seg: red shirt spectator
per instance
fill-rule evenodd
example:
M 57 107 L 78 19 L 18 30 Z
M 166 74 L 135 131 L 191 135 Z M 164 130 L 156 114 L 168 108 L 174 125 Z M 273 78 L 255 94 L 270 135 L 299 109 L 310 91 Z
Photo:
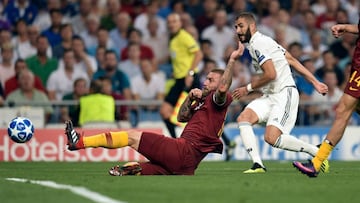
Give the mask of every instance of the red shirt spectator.
M 28 68 L 24 60 L 20 59 L 18 59 L 15 63 L 15 76 L 12 77 L 8 79 L 5 83 L 4 89 L 4 93 L 5 97 L 13 91 L 17 89 L 19 87 L 18 80 L 18 75 L 23 69 Z M 38 76 L 34 75 L 35 77 L 35 85 L 34 83 L 35 88 L 46 93 L 46 91 L 43 85 L 41 80 Z

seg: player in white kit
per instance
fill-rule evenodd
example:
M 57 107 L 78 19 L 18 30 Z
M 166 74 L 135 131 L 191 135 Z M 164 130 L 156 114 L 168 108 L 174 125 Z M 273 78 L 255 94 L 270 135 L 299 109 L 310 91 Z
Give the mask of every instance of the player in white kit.
M 252 63 L 259 77 L 251 82 L 246 86 L 238 88 L 233 92 L 233 96 L 236 100 L 258 88 L 264 95 L 256 99 L 249 103 L 237 119 L 243 144 L 253 161 L 253 167 L 243 173 L 262 173 L 267 171 L 261 159 L 253 130 L 252 125 L 258 123 L 266 123 L 266 127 L 264 137 L 265 141 L 274 147 L 297 152 L 306 152 L 312 156 L 316 155 L 318 148 L 314 145 L 309 144 L 290 135 L 290 133 L 295 124 L 297 116 L 299 100 L 299 95 L 291 72 L 290 65 L 311 83 L 319 93 L 326 94 L 328 90 L 327 86 L 319 81 L 297 60 L 293 57 L 281 46 L 269 37 L 264 35 L 257 31 L 256 22 L 254 16 L 250 13 L 244 12 L 239 15 L 235 22 L 236 32 L 240 41 L 246 43 L 246 47 L 249 51 L 252 58 Z M 324 162 L 325 164 L 323 170 L 328 170 L 328 163 Z

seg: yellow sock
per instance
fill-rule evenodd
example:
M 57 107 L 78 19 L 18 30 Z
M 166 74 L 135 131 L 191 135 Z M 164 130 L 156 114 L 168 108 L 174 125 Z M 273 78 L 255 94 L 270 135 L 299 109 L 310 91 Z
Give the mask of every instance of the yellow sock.
M 112 148 L 118 148 L 126 146 L 128 146 L 128 135 L 126 131 L 120 131 L 118 132 L 111 132 L 103 133 L 91 136 L 85 136 L 83 137 L 83 141 L 85 148 L 90 147 L 101 147 L 114 149 Z
M 316 171 L 319 171 L 322 163 L 323 163 L 323 161 L 327 159 L 334 147 L 334 146 L 331 145 L 329 141 L 325 140 L 321 145 L 319 149 L 319 150 L 316 155 L 312 160 L 312 162 Z

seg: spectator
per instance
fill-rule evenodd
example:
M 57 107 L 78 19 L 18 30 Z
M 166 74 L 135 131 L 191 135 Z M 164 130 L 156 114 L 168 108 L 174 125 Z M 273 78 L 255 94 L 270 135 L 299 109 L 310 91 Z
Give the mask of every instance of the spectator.
M 15 71 L 15 75 L 7 80 L 5 83 L 4 90 L 5 97 L 15 90 L 19 87 L 19 73 L 24 69 L 28 69 L 27 65 L 23 59 L 17 59 L 14 66 Z M 35 88 L 40 91 L 46 93 L 46 91 L 43 85 L 41 80 L 38 76 L 34 75 L 34 88 Z
M 134 21 L 134 27 L 139 30 L 140 30 L 143 36 L 145 37 L 149 36 L 149 33 L 147 27 L 150 18 L 155 18 L 158 24 L 157 34 L 159 35 L 163 35 L 167 33 L 166 25 L 166 21 L 159 16 L 157 16 L 157 12 L 159 11 L 159 4 L 158 0 L 150 0 L 147 6 L 146 7 L 146 11 L 143 13 L 137 16 Z
M 207 27 L 213 24 L 216 11 L 218 7 L 218 3 L 217 0 L 204 0 L 202 4 L 203 5 L 204 13 L 204 14 L 199 16 L 196 18 L 195 19 L 195 25 L 197 28 L 201 36 L 202 31 Z
M 127 35 L 128 37 L 128 44 L 133 43 L 138 43 L 140 46 L 140 55 L 141 59 L 149 59 L 154 63 L 152 64 L 156 64 L 154 61 L 155 59 L 153 51 L 151 48 L 143 44 L 142 43 L 142 34 L 140 30 L 133 28 L 129 30 Z M 126 47 L 122 50 L 121 55 L 121 60 L 124 60 L 128 58 L 128 47 Z
M 49 47 L 48 40 L 46 36 L 41 35 L 37 37 L 36 43 L 36 47 L 37 51 L 36 55 L 26 59 L 26 61 L 27 65 L 32 72 L 36 75 L 40 77 L 43 84 L 47 84 L 47 81 L 50 75 L 57 67 L 57 61 L 55 58 L 51 58 L 47 56 L 47 51 Z
M 5 30 L 11 30 L 12 28 L 12 26 L 8 20 L 2 15 L 0 15 L 0 30 L 4 29 Z M 4 5 L 0 5 L 0 13 L 2 13 L 1 6 L 5 6 Z M 2 3 L 4 4 L 4 0 Z
M 15 75 L 15 72 L 13 60 L 13 47 L 11 43 L 9 42 L 8 42 L 1 45 L 1 56 L 2 60 L 0 64 L 0 80 L 2 87 L 4 87 L 7 80 Z
M 112 96 L 116 102 L 117 101 L 124 100 L 124 96 L 123 95 L 113 91 L 111 78 L 105 77 L 100 77 L 99 80 L 101 80 L 102 84 L 102 88 L 101 92 L 104 94 Z M 129 117 L 128 114 L 127 108 L 124 104 L 117 107 L 115 104 L 115 119 L 118 120 L 125 120 Z
M 95 80 L 91 82 L 89 94 L 81 97 L 79 102 L 80 106 L 79 125 L 82 126 L 87 123 L 96 122 L 115 122 L 115 101 L 112 96 L 101 93 L 102 89 L 102 80 Z
M 354 47 L 356 39 L 356 35 L 354 35 L 350 33 L 344 33 L 341 38 L 340 40 L 337 40 L 330 44 L 329 47 L 330 50 L 336 58 L 339 66 L 343 71 L 347 63 L 351 61 L 350 56 L 352 56 L 351 54 L 352 50 Z
M 202 68 L 200 72 L 199 71 L 199 76 L 200 84 L 203 84 L 206 79 L 207 75 L 207 74 L 211 72 L 211 70 L 216 69 L 217 65 L 216 61 L 215 61 L 210 58 L 203 57 L 205 58 L 202 61 Z
M 79 0 L 79 13 L 71 18 L 71 23 L 73 27 L 74 34 L 79 34 L 86 29 L 85 24 L 85 22 L 88 16 L 91 12 L 92 7 L 92 3 L 91 0 Z
M 320 29 L 326 30 L 330 30 L 330 27 L 336 24 L 336 15 L 337 11 L 340 7 L 339 2 L 339 0 L 324 0 L 325 5 L 326 9 L 324 13 L 319 15 L 318 15 L 316 23 L 317 28 Z
M 296 74 L 294 78 L 296 85 L 297 88 L 299 92 L 299 97 L 300 101 L 306 102 L 311 100 L 311 97 L 315 91 L 313 90 L 315 90 L 312 84 L 308 82 L 305 78 L 302 77 L 298 74 Z M 311 121 L 308 113 L 309 111 L 308 106 L 306 105 L 299 105 L 297 123 L 303 125 L 311 125 Z M 300 60 L 304 67 L 314 75 L 315 75 L 316 68 L 315 67 L 313 61 L 312 61 L 310 56 L 304 55 L 298 60 Z
M 337 75 L 333 70 L 326 70 L 324 73 L 323 79 L 324 83 L 328 86 L 328 92 L 325 96 L 315 93 L 314 92 L 311 96 L 311 101 L 317 104 L 311 105 L 309 109 L 309 113 L 311 117 L 315 118 L 315 125 L 330 125 L 333 121 L 335 117 L 335 113 L 336 105 L 342 95 L 342 92 L 338 86 Z
M 307 81 L 302 77 L 298 75 L 295 75 L 295 81 L 299 92 L 300 100 L 305 101 L 309 101 L 310 98 L 314 91 L 314 86 L 313 88 L 312 84 Z M 314 76 L 315 74 L 316 69 L 313 62 L 310 57 L 305 55 L 306 56 L 301 57 L 300 59 L 301 63 L 308 69 L 306 70 L 310 71 Z
M 170 0 L 159 0 L 159 10 L 157 14 L 159 16 L 163 18 L 164 19 L 166 19 L 168 15 L 172 12 L 171 5 L 170 5 L 173 1 L 170 2 Z
M 294 42 L 300 42 L 301 40 L 300 30 L 297 28 L 291 25 L 290 24 L 290 17 L 289 13 L 285 10 L 284 9 L 280 9 L 278 13 L 278 24 L 284 26 L 285 32 L 285 38 L 286 44 L 290 44 Z
M 302 56 L 304 55 L 303 51 L 303 47 L 301 43 L 297 42 L 292 42 L 294 43 L 289 44 L 288 49 L 289 53 L 295 58 L 300 61 Z
M 79 69 L 86 73 L 87 73 L 89 79 L 90 79 L 94 76 L 93 75 L 97 70 L 97 63 L 95 58 L 86 53 L 85 45 L 83 40 L 82 38 L 78 36 L 74 36 L 72 40 L 72 48 L 74 51 L 75 61 L 75 65 L 76 69 Z
M 313 31 L 315 32 L 310 33 L 310 42 L 311 44 L 307 46 L 305 46 L 303 50 L 305 55 L 306 54 L 309 55 L 314 62 L 316 69 L 321 68 L 319 67 L 323 66 L 324 62 L 322 58 L 322 53 L 328 49 L 328 46 L 322 42 L 321 34 L 319 32 Z
M 23 102 L 45 102 L 45 103 L 49 102 L 48 98 L 44 92 L 37 90 L 34 86 L 34 75 L 31 71 L 27 69 L 24 69 L 20 71 L 19 76 L 18 83 L 19 81 L 19 88 L 12 92 L 7 96 L 6 101 L 8 103 L 14 103 L 17 107 L 16 102 L 20 101 Z M 49 121 L 50 117 L 53 112 L 53 108 L 49 105 L 44 105 L 45 117 L 46 122 Z
M 38 10 L 36 6 L 32 4 L 32 1 L 26 0 L 14 0 L 9 3 L 5 8 L 3 12 L 3 14 L 11 24 L 11 25 L 15 25 L 18 20 L 20 19 L 24 19 L 28 25 L 32 24 L 36 17 L 38 13 Z
M 44 5 L 44 8 L 40 9 L 38 14 L 35 19 L 33 25 L 35 25 L 39 27 L 40 32 L 42 32 L 46 30 L 51 27 L 52 22 L 51 17 L 51 11 L 54 10 L 59 10 L 62 16 L 61 23 L 69 23 L 70 21 L 70 16 L 66 15 L 66 13 L 61 8 L 61 4 L 65 1 L 55 0 L 47 0 L 46 3 L 46 8 Z
M 108 30 L 112 30 L 112 29 L 116 28 L 117 20 L 119 13 L 119 12 L 121 9 L 121 4 L 119 0 L 107 0 L 106 5 L 107 3 L 107 13 L 101 17 L 100 22 L 101 27 L 103 27 Z
M 192 18 L 190 14 L 185 12 L 185 13 L 180 14 L 180 17 L 182 25 L 183 28 L 187 28 L 189 26 L 194 26 L 193 18 Z
M 294 1 L 290 13 L 290 25 L 300 30 L 305 28 L 305 26 L 304 17 L 306 12 L 310 11 L 310 0 L 297 0 L 299 1 Z
M 100 21 L 99 17 L 93 14 L 89 14 L 86 19 L 85 22 L 85 28 L 79 35 L 82 39 L 84 42 L 84 43 L 86 50 L 90 50 L 92 48 L 97 46 L 97 33 L 100 25 Z
M 77 9 L 77 1 L 75 2 L 71 1 L 67 1 L 61 0 L 60 3 L 60 8 L 62 11 L 63 15 L 70 19 L 77 14 L 78 10 Z
M 275 28 L 274 33 L 274 37 L 273 37 L 275 41 L 285 49 L 288 49 L 288 44 L 286 38 L 286 26 L 283 24 L 278 24 Z
M 94 80 L 98 79 L 102 77 L 107 77 L 111 78 L 112 84 L 113 92 L 120 94 L 122 94 L 126 100 L 131 100 L 131 96 L 130 83 L 128 78 L 126 74 L 119 70 L 118 69 L 118 62 L 115 51 L 107 50 L 105 54 L 105 58 L 106 64 L 105 69 L 100 69 L 94 74 L 93 79 Z
M 236 18 L 241 12 L 248 11 L 249 3 L 248 1 L 244 0 L 235 0 L 228 6 L 231 6 L 231 9 L 227 10 L 228 16 L 228 24 L 232 25 L 235 22 Z
M 1 30 L 0 31 L 0 47 L 2 44 L 11 43 L 12 41 L 12 33 L 8 30 L 3 30 L 5 29 Z M 17 53 L 13 47 L 13 61 L 14 63 L 17 58 L 18 58 Z M 0 57 L 0 63 L 2 60 L 0 55 Z
M 130 80 L 134 77 L 140 75 L 141 75 L 140 64 L 140 59 L 141 61 L 140 54 L 140 48 L 139 44 L 134 43 L 130 43 L 128 46 L 128 59 L 124 60 L 123 61 L 119 63 L 119 70 L 120 70 L 125 73 Z
M 326 11 L 325 0 L 314 0 L 316 1 L 312 2 L 311 6 L 310 6 L 312 11 L 314 12 L 316 16 L 319 16 L 325 13 Z
M 315 74 L 320 80 L 324 80 L 324 78 L 325 72 L 330 70 L 335 72 L 337 77 L 337 85 L 339 86 L 343 83 L 344 79 L 344 74 L 342 70 L 337 66 L 337 62 L 335 57 L 334 56 L 331 51 L 327 50 L 323 52 L 322 56 L 324 63 L 324 65 L 320 68 L 316 70 Z
M 322 33 L 322 31 L 323 30 L 319 30 L 316 26 L 316 17 L 314 12 L 310 10 L 308 10 L 303 14 L 304 26 L 301 30 L 300 28 L 301 37 L 301 41 L 300 42 L 302 43 L 303 47 L 306 47 L 311 45 L 310 34 L 313 33 Z M 321 35 L 322 36 L 324 34 L 321 34 Z
M 155 58 L 156 62 L 160 65 L 165 64 L 169 61 L 169 54 L 167 46 L 168 46 L 168 35 L 160 34 L 159 35 L 157 31 L 158 29 L 158 23 L 156 19 L 157 18 L 149 18 L 147 28 L 149 35 L 144 37 L 143 40 L 143 44 L 150 47 L 153 51 Z
M 196 19 L 200 16 L 204 14 L 204 8 L 200 0 L 189 0 L 188 2 L 187 0 L 186 11 L 188 13 L 189 13 L 192 19 Z
M 64 53 L 63 58 L 62 60 L 64 64 L 64 68 L 59 68 L 51 73 L 46 85 L 47 87 L 48 96 L 50 100 L 54 100 L 61 101 L 64 95 L 71 93 L 73 90 L 74 81 L 79 78 L 84 78 L 88 79 L 88 78 L 87 74 L 77 67 L 76 68 L 74 62 L 75 64 L 74 54 L 73 50 L 65 50 Z
M 14 46 L 14 52 L 16 52 L 19 58 L 23 58 L 23 53 L 20 52 L 22 51 L 21 49 L 22 47 L 29 43 L 29 35 L 26 22 L 22 19 L 20 19 L 20 20 L 16 22 L 15 29 L 15 36 L 13 36 L 11 42 Z
M 110 37 L 115 45 L 116 53 L 121 53 L 123 49 L 127 46 L 128 41 L 127 37 L 127 33 L 129 29 L 131 22 L 131 18 L 129 14 L 125 12 L 121 12 L 116 16 L 115 21 L 116 27 L 111 30 L 109 34 Z
M 183 13 L 185 13 L 186 2 L 181 0 L 174 0 L 173 2 L 172 0 L 170 7 L 171 5 L 170 13 L 167 14 L 170 14 L 172 12 L 176 13 L 180 15 Z
M 42 32 L 42 36 L 43 35 L 47 37 L 49 42 L 50 42 L 51 47 L 54 47 L 61 43 L 62 39 L 60 33 L 62 23 L 62 19 L 63 17 L 60 9 L 52 9 L 51 11 L 50 9 L 51 26 L 47 29 Z
M 215 62 L 215 66 L 221 69 L 224 69 L 226 65 L 224 61 L 223 62 L 222 57 L 220 58 L 215 58 L 213 53 L 214 51 L 212 43 L 213 42 L 207 39 L 203 39 L 201 40 L 200 41 L 200 48 L 203 54 L 203 59 L 200 63 L 199 66 L 199 70 L 202 70 L 205 65 L 206 60 L 210 60 Z M 206 71 L 202 74 L 206 77 L 207 73 L 209 73 L 210 72 Z M 201 83 L 202 85 L 202 82 Z
M 17 48 L 18 58 L 25 59 L 26 59 L 33 56 L 37 54 L 37 39 L 40 35 L 39 29 L 38 26 L 32 25 L 31 25 L 27 27 L 28 39 L 28 41 L 24 41 L 24 42 L 20 44 L 19 43 Z M 52 50 L 51 46 L 48 46 L 46 53 L 47 57 L 51 58 L 53 54 L 52 55 Z
M 96 50 L 98 46 L 104 47 L 108 50 L 113 50 L 118 56 L 119 54 L 120 53 L 116 51 L 118 50 L 116 47 L 114 43 L 110 37 L 109 38 L 109 34 L 108 30 L 102 27 L 101 27 L 99 28 L 98 28 L 96 36 L 96 42 L 93 46 L 88 48 L 88 53 L 93 56 L 97 55 L 96 54 Z
M 59 45 L 54 46 L 52 50 L 54 58 L 58 59 L 62 58 L 63 54 L 64 54 L 64 50 L 68 49 L 72 49 L 72 43 L 73 33 L 72 26 L 69 24 L 62 24 L 60 28 L 61 43 L 57 44 Z
M 131 79 L 131 88 L 133 95 L 133 100 L 163 100 L 165 92 L 165 79 L 157 74 L 153 72 L 153 68 L 150 60 L 146 59 L 142 59 L 140 63 L 141 70 L 141 74 L 136 76 Z M 144 121 L 155 121 L 157 120 L 162 121 L 159 112 L 159 106 L 138 106 L 138 108 L 133 109 L 131 113 L 131 118 L 130 120 L 133 127 L 136 127 L 139 122 Z
M 340 2 L 342 6 L 346 11 L 347 15 L 348 15 L 349 23 L 354 24 L 356 24 L 358 21 L 359 16 L 360 2 L 356 0 L 340 0 Z
M 98 46 L 96 50 L 96 53 L 95 58 L 98 65 L 98 66 L 97 70 L 104 69 L 105 69 L 106 65 L 105 56 L 106 48 L 102 46 Z
M 232 83 L 229 90 L 234 90 L 237 88 L 244 86 L 250 82 L 252 77 L 250 72 L 249 68 L 245 66 L 246 65 L 239 61 L 237 61 L 234 63 L 233 70 L 233 74 Z M 236 121 L 235 119 L 234 121 Z
M 214 20 L 214 24 L 209 26 L 202 31 L 201 38 L 204 39 L 209 39 L 212 43 L 213 50 L 214 55 L 213 56 L 215 60 L 217 60 L 221 59 L 224 54 L 225 49 L 227 45 L 233 44 L 233 39 L 234 33 L 232 29 L 226 24 L 227 20 L 227 15 L 225 10 L 219 10 L 215 12 Z
M 264 26 L 270 29 L 274 28 L 279 22 L 279 18 L 280 4 L 278 0 L 273 0 L 275 1 L 268 1 L 268 13 L 267 15 L 260 18 L 260 22 L 261 26 Z
M 74 81 L 73 88 L 73 92 L 70 93 L 65 95 L 62 99 L 64 101 L 74 100 L 75 101 L 79 101 L 81 97 L 87 94 L 88 94 L 89 89 L 88 87 L 88 83 L 87 79 L 83 78 L 79 78 Z M 73 124 L 78 127 L 79 126 L 79 122 L 80 106 L 78 105 L 72 105 L 68 106 L 65 106 L 61 107 L 61 121 L 63 121 L 72 120 Z
M 133 20 L 139 15 L 145 11 L 145 7 L 143 1 L 139 0 L 131 0 L 129 1 L 122 1 L 121 4 L 121 11 L 127 12 L 131 17 L 132 21 Z

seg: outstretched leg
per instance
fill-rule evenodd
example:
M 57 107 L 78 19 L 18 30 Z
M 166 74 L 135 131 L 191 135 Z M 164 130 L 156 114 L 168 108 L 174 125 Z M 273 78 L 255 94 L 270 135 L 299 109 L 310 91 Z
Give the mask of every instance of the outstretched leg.
M 142 132 L 138 131 L 129 131 L 107 132 L 98 134 L 90 136 L 84 136 L 79 133 L 75 130 L 71 121 L 70 120 L 66 122 L 65 134 L 67 135 L 68 143 L 68 149 L 72 151 L 87 148 L 93 148 L 100 147 L 107 148 L 111 149 L 124 147 L 129 146 L 138 151 L 138 147 Z

